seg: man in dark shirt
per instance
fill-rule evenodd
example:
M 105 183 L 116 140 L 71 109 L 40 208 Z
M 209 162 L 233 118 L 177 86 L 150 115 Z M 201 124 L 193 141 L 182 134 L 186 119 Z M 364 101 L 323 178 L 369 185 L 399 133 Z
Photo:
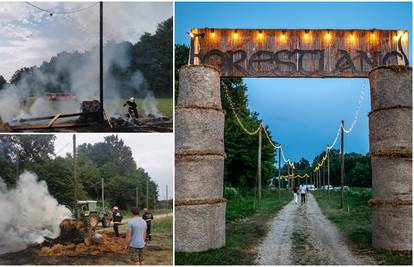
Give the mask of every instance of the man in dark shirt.
M 152 240 L 151 229 L 151 223 L 154 218 L 152 213 L 149 212 L 148 208 L 144 208 L 144 212 L 143 217 L 144 221 L 146 221 L 147 225 L 147 240 L 150 241 Z
M 132 119 L 132 117 L 138 118 L 137 103 L 136 105 L 135 99 L 136 98 L 132 97 L 127 101 L 126 102 L 123 106 L 128 106 L 128 113 Z
M 120 237 L 119 232 L 119 226 L 121 223 L 123 218 L 120 212 L 118 207 L 114 205 L 112 215 L 113 223 L 113 227 L 115 234 L 116 237 Z

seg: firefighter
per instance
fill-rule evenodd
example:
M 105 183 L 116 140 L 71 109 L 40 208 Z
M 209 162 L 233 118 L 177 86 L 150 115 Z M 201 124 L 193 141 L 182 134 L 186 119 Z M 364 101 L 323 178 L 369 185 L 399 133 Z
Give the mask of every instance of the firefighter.
M 119 233 L 119 229 L 118 229 L 120 224 L 121 224 L 123 218 L 120 212 L 118 207 L 116 206 L 114 206 L 112 211 L 113 227 L 115 234 L 116 237 L 120 237 Z
M 149 212 L 148 208 L 144 208 L 144 212 L 143 217 L 144 221 L 146 221 L 147 225 L 147 235 L 146 239 L 149 241 L 153 240 L 152 239 L 151 230 L 151 223 L 154 218 L 152 213 Z
M 136 98 L 132 97 L 127 101 L 125 102 L 123 106 L 128 106 L 128 113 L 131 118 L 133 117 L 138 118 L 137 103 L 136 105 L 135 99 Z

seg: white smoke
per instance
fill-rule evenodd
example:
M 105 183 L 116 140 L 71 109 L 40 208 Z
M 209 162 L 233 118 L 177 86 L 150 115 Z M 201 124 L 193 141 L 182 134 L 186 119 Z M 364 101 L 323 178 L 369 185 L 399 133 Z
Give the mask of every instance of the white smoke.
M 43 72 L 46 67 L 42 66 L 31 71 L 23 73 L 21 79 L 17 85 L 9 84 L 6 89 L 0 90 L 0 118 L 7 123 L 15 119 L 47 116 L 51 116 L 57 113 L 73 113 L 80 112 L 80 105 L 82 101 L 99 99 L 99 64 L 98 49 L 94 49 L 83 53 L 76 52 L 72 53 L 63 52 L 58 56 L 52 58 L 53 64 L 53 71 Z M 145 97 L 142 107 L 146 115 L 151 114 L 157 117 L 161 116 L 156 106 L 157 102 L 142 73 L 138 70 L 121 80 L 113 75 L 112 69 L 115 68 L 119 71 L 128 71 L 132 59 L 131 50 L 131 44 L 126 42 L 119 44 L 108 42 L 104 48 L 104 62 L 103 66 L 104 82 L 104 102 L 106 113 L 111 117 L 126 113 L 126 108 L 122 107 L 125 96 L 138 98 Z M 56 101 L 48 101 L 46 87 L 60 88 L 63 92 L 70 90 L 74 96 L 74 100 Z M 58 73 L 64 73 L 70 88 L 65 88 L 63 83 L 56 78 Z M 75 61 L 74 58 L 83 58 Z
M 157 101 L 152 92 L 153 91 L 148 91 L 142 105 L 145 115 L 152 115 L 158 118 L 162 116 L 157 107 Z
M 43 181 L 38 181 L 37 176 L 27 171 L 20 175 L 15 188 L 7 190 L 6 185 L 0 177 L 0 210 L 4 213 L 0 218 L 0 254 L 17 251 L 24 249 L 31 244 L 44 242 L 44 237 L 54 238 L 58 237 L 60 233 L 59 225 L 63 219 L 71 217 L 71 211 L 64 206 L 59 204 L 48 192 L 47 184 Z

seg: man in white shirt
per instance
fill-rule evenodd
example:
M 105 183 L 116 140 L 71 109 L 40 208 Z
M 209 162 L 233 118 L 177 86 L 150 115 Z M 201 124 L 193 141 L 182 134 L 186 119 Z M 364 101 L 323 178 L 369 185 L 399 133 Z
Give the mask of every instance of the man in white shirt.
M 135 218 L 128 221 L 127 226 L 126 242 L 126 246 L 132 256 L 132 260 L 135 261 L 135 265 L 144 265 L 144 261 L 143 250 L 145 246 L 146 233 L 147 227 L 147 223 L 139 215 L 139 208 L 134 207 L 130 209 Z

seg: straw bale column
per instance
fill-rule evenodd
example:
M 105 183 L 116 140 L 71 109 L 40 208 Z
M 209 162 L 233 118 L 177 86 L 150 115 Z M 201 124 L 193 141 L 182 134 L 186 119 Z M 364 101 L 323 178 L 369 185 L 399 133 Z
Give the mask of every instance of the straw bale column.
M 202 251 L 215 248 L 219 248 L 225 245 L 225 213 L 226 201 L 223 197 L 224 145 L 224 113 L 221 107 L 220 88 L 220 73 L 215 67 L 204 65 L 192 65 L 182 67 L 179 74 L 180 82 L 175 120 L 175 144 L 176 148 L 175 165 L 175 251 Z
M 369 129 L 370 149 L 372 168 L 372 180 L 373 198 L 368 202 L 372 207 L 372 241 L 374 247 L 392 250 L 412 250 L 412 71 L 411 67 L 399 66 L 383 66 L 372 70 L 369 74 L 371 93 L 371 111 L 369 115 Z

